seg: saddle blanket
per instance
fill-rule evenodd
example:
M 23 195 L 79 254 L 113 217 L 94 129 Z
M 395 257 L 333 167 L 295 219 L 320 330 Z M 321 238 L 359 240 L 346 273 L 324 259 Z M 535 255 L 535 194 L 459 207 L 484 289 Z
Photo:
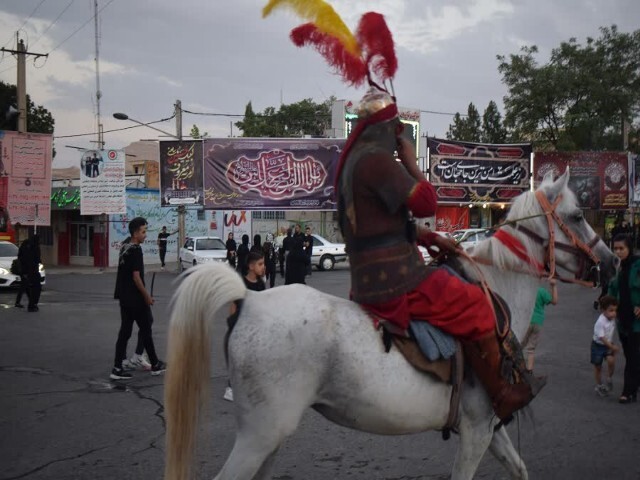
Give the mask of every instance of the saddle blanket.
M 454 338 L 450 335 L 424 321 L 410 321 L 410 329 L 413 334 L 420 349 L 427 359 L 433 362 L 440 359 L 448 360 L 455 355 L 457 346 Z

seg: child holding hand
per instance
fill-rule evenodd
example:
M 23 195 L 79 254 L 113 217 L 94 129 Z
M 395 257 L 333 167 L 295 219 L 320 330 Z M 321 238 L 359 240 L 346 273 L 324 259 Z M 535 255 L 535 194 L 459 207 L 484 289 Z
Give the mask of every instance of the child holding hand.
M 619 351 L 619 347 L 613 343 L 613 339 L 618 302 L 613 296 L 606 295 L 600 298 L 600 308 L 601 314 L 598 318 L 594 326 L 593 338 L 591 344 L 591 362 L 594 366 L 594 374 L 596 383 L 595 390 L 600 396 L 607 396 L 613 387 L 612 380 L 615 368 L 615 354 Z M 605 359 L 607 364 L 607 372 L 608 376 L 606 384 L 602 382 L 602 364 Z

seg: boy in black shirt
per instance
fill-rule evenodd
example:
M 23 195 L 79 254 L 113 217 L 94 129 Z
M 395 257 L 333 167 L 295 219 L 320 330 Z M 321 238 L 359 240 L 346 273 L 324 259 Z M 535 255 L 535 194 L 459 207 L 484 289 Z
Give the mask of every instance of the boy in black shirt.
M 144 270 L 143 255 L 141 244 L 145 241 L 147 234 L 147 220 L 141 217 L 137 217 L 129 222 L 129 231 L 131 235 L 130 243 L 124 245 L 120 252 L 116 286 L 114 297 L 119 300 L 121 315 L 121 325 L 116 344 L 114 364 L 110 378 L 118 380 L 128 380 L 133 376 L 122 368 L 122 363 L 126 356 L 127 343 L 131 335 L 134 321 L 138 324 L 139 330 L 152 367 L 151 374 L 158 375 L 166 371 L 166 364 L 157 358 L 153 341 L 151 326 L 153 319 L 150 307 L 155 302 L 146 289 L 144 281 Z
M 248 271 L 247 275 L 242 277 L 246 287 L 249 290 L 257 292 L 264 291 L 266 286 L 262 278 L 265 273 L 265 266 L 264 257 L 261 253 L 255 252 L 250 252 L 247 258 L 247 265 Z M 233 391 L 229 380 L 223 396 L 223 398 L 228 401 L 233 401 Z M 233 306 L 232 315 L 228 320 L 229 328 L 231 329 L 237 319 L 237 315 L 234 307 Z
M 247 261 L 248 271 L 247 275 L 243 277 L 244 282 L 248 290 L 256 291 L 257 292 L 265 290 L 266 286 L 262 278 L 265 274 L 265 266 L 264 257 L 261 253 L 255 252 L 250 252 Z

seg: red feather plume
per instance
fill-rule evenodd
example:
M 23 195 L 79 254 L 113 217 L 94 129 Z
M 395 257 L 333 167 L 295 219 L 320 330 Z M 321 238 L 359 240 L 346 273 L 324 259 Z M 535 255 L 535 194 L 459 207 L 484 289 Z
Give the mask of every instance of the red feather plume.
M 310 45 L 314 47 L 326 60 L 342 77 L 347 83 L 357 86 L 363 84 L 368 72 L 367 65 L 362 58 L 353 55 L 346 50 L 338 38 L 332 36 L 322 32 L 312 23 L 307 23 L 296 28 L 291 31 L 290 37 L 294 44 L 299 47 Z
M 398 65 L 392 35 L 382 15 L 374 12 L 368 12 L 361 17 L 356 36 L 363 53 L 365 63 L 370 70 L 383 82 L 394 78 Z

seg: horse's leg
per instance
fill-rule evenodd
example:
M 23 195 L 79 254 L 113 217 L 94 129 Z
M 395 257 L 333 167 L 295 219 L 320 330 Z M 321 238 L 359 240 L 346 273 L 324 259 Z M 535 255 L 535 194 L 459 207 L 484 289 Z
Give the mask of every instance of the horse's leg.
M 528 480 L 528 473 L 526 467 L 520 456 L 514 447 L 508 434 L 504 427 L 496 431 L 493 436 L 489 449 L 494 456 L 508 471 L 513 479 L 520 480 Z
M 222 469 L 215 478 L 215 480 L 261 480 L 269 478 L 268 474 L 277 450 L 283 440 L 294 432 L 298 425 L 307 404 L 302 402 L 297 405 L 290 405 L 286 411 L 282 411 L 283 402 L 274 402 L 272 398 L 266 404 L 259 407 L 244 405 L 239 405 L 243 412 L 237 420 L 239 427 L 233 449 Z M 233 399 L 241 404 L 244 400 L 241 395 Z
M 477 387 L 472 389 L 469 385 L 465 385 L 465 389 L 461 403 L 461 415 L 459 428 L 460 442 L 456 455 L 451 476 L 452 480 L 471 480 L 474 475 L 483 456 L 490 444 L 493 436 L 493 421 L 494 415 L 486 393 Z

